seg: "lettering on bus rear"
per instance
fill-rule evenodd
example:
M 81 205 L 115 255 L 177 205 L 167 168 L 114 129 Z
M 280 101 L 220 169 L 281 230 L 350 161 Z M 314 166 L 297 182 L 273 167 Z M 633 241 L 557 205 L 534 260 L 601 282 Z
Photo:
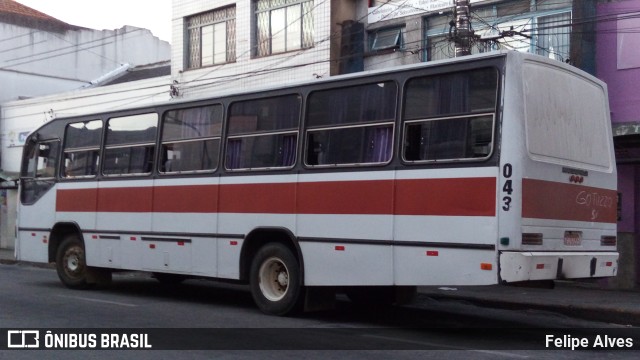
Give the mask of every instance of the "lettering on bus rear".
M 511 178 L 513 174 L 513 168 L 510 163 L 506 163 L 503 167 L 502 172 L 503 177 L 506 179 L 504 184 L 502 188 L 502 191 L 504 195 L 502 199 L 503 204 L 502 209 L 505 211 L 509 211 L 511 208 L 512 198 L 511 196 L 514 190 L 513 187 L 513 182 Z
M 598 192 L 584 191 L 580 191 L 576 197 L 576 204 L 586 207 L 591 208 L 591 220 L 595 220 L 598 219 L 600 212 L 598 208 L 606 209 L 610 209 L 613 207 L 614 201 L 613 197 Z

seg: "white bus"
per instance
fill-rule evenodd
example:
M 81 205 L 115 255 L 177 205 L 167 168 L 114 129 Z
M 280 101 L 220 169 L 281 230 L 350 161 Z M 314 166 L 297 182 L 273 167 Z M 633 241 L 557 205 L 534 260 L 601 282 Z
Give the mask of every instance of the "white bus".
M 51 120 L 33 132 L 26 141 L 21 176 L 16 258 L 34 262 L 55 262 L 60 280 L 70 288 L 83 288 L 110 280 L 112 270 L 150 271 L 161 281 L 170 282 L 192 277 L 223 279 L 248 284 L 260 310 L 278 316 L 333 300 L 336 291 L 346 291 L 353 299 L 390 302 L 422 285 L 473 285 L 616 276 L 618 263 L 616 245 L 617 183 L 606 85 L 576 68 L 543 57 L 512 52 L 497 52 L 449 60 L 336 77 L 308 84 L 132 109 Z

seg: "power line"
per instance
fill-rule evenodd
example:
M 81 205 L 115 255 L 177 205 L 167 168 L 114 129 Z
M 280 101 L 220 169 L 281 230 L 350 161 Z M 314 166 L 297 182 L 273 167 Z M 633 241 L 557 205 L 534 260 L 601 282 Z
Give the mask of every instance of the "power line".
M 339 61 L 349 58 L 346 57 L 302 63 L 284 66 L 286 62 L 302 54 L 320 50 L 316 45 L 321 44 L 338 36 L 337 31 L 314 43 L 314 48 L 308 49 L 301 49 L 294 54 L 277 60 L 273 63 L 265 65 L 257 69 L 241 73 L 209 77 L 211 75 L 219 71 L 224 65 L 222 65 L 194 79 L 182 84 L 184 90 L 189 90 L 229 83 L 230 82 L 248 79 L 254 76 L 273 74 L 301 67 L 332 61 Z M 579 21 L 588 22 L 602 22 L 606 21 L 619 20 L 619 16 L 623 16 L 623 18 L 638 18 L 640 15 L 635 11 L 632 13 L 619 13 L 614 16 L 610 14 L 604 16 L 582 19 Z M 540 23 L 544 25 L 542 29 L 530 29 L 529 32 L 533 36 L 541 30 L 569 28 L 579 19 L 574 19 L 569 24 Z M 440 54 L 445 54 L 447 47 L 437 45 L 450 44 L 449 40 L 446 38 L 430 44 L 430 48 Z M 164 91 L 156 93 L 143 95 L 139 96 L 140 98 L 161 95 Z M 370 65 L 375 66 L 396 59 L 387 59 Z M 523 16 L 525 14 L 514 14 L 509 16 L 511 19 Z M 414 54 L 402 53 L 398 57 L 412 56 Z M 405 44 L 422 43 L 425 39 Z M 313 10 L 325 2 L 326 0 L 314 6 Z M 486 26 L 493 27 L 497 25 L 490 25 L 490 23 L 485 21 Z M 475 14 L 474 20 L 483 19 Z M 367 14 L 358 20 L 361 20 L 370 14 Z M 168 86 L 168 85 L 156 86 L 157 88 Z M 254 51 L 252 47 L 246 51 Z M 547 6 L 551 2 L 546 2 Z M 417 49 L 421 51 L 426 49 Z M 413 31 L 421 31 L 417 29 Z M 136 102 L 141 100 L 133 100 Z

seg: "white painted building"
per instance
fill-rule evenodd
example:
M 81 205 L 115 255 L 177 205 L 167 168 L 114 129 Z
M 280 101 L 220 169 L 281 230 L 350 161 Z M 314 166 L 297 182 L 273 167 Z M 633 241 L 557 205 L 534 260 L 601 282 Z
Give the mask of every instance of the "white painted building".
M 276 86 L 292 82 L 313 81 L 318 78 L 330 76 L 332 64 L 330 60 L 332 40 L 335 36 L 336 25 L 344 15 L 337 12 L 334 3 L 354 4 L 352 0 L 340 1 L 291 0 L 287 1 L 259 0 L 173 0 L 172 77 L 177 84 L 180 96 L 187 97 L 211 96 L 250 89 Z
M 47 95 L 79 88 L 88 85 L 94 80 L 126 64 L 134 66 L 169 60 L 171 44 L 154 36 L 149 30 L 130 26 L 114 30 L 97 30 L 84 28 L 68 24 L 11 0 L 0 0 L 0 84 L 0 103 L 15 99 Z

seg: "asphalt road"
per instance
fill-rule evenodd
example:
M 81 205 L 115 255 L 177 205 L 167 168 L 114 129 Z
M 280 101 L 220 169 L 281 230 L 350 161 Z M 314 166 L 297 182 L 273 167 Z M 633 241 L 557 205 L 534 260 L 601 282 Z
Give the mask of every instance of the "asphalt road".
M 565 359 L 637 358 L 639 352 L 623 350 L 623 346 L 593 350 L 592 346 L 566 350 L 574 339 L 584 339 L 592 345 L 596 337 L 615 336 L 625 339 L 638 334 L 618 325 L 574 319 L 557 313 L 526 310 L 506 310 L 482 308 L 464 302 L 436 300 L 422 295 L 410 306 L 382 308 L 360 308 L 340 297 L 336 310 L 304 314 L 297 317 L 275 317 L 262 314 L 254 305 L 250 294 L 245 287 L 192 279 L 177 287 L 165 287 L 145 274 L 115 274 L 113 285 L 108 289 L 85 291 L 69 290 L 61 285 L 53 269 L 16 264 L 0 266 L 0 340 L 6 337 L 6 331 L 13 329 L 38 329 L 42 332 L 86 334 L 116 333 L 120 334 L 145 333 L 154 350 L 43 350 L 14 350 L 0 351 L 0 359 L 63 358 L 67 359 L 120 358 L 152 359 L 257 358 L 302 358 L 379 359 L 392 357 L 396 359 L 437 358 L 494 359 L 508 358 Z M 640 340 L 633 338 L 635 349 L 640 349 Z M 546 335 L 555 336 L 547 343 Z

